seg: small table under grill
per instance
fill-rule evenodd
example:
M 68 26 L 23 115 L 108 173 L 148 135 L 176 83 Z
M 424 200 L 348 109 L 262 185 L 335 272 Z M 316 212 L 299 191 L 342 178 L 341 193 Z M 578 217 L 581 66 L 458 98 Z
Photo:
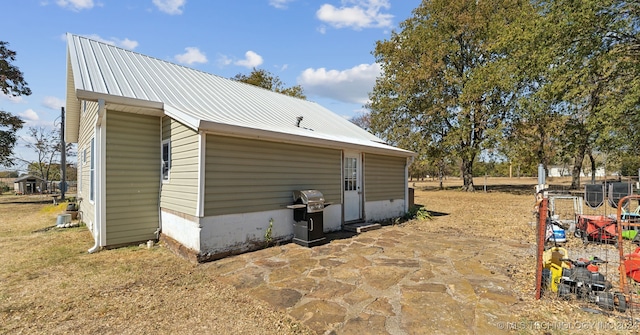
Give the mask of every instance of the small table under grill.
M 294 235 L 293 242 L 306 247 L 311 247 L 326 243 L 326 239 L 323 230 L 323 216 L 324 208 L 330 204 L 325 203 L 323 194 L 317 190 L 297 190 L 293 192 L 294 204 L 286 207 L 293 210 L 294 222 Z

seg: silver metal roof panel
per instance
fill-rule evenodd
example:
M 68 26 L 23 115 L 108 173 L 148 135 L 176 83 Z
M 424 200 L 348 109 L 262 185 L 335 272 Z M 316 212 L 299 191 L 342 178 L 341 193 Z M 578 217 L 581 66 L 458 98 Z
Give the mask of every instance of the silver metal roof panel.
M 380 139 L 316 103 L 288 96 L 247 84 L 196 70 L 76 35 L 67 34 L 68 46 L 77 98 L 91 100 L 104 99 L 108 104 L 111 98 L 120 101 L 131 99 L 161 103 L 165 113 L 198 130 L 211 131 L 215 129 L 233 129 L 237 132 L 251 133 L 252 130 L 277 133 L 277 138 L 292 136 L 292 141 L 300 137 L 306 137 L 312 140 L 349 143 L 354 146 L 363 146 L 391 152 L 396 155 L 411 156 L 412 152 L 388 146 Z M 303 118 L 299 128 L 296 124 L 298 116 Z

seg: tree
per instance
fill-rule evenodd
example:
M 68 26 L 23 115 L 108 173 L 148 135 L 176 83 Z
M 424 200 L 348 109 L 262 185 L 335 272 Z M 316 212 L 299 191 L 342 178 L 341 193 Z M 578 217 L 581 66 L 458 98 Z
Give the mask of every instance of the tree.
M 278 76 L 276 76 L 266 70 L 253 68 L 253 69 L 249 75 L 238 74 L 231 79 L 256 86 L 275 92 L 303 99 L 307 99 L 301 86 L 297 85 L 290 87 L 284 87 L 283 83 Z
M 28 164 L 28 170 L 33 174 L 47 181 L 59 179 L 60 175 L 60 165 L 58 160 L 61 152 L 60 133 L 59 129 L 48 130 L 42 127 L 29 127 L 28 131 L 29 139 L 27 142 L 26 147 L 33 150 L 37 156 L 37 160 L 33 162 L 24 161 Z M 65 148 L 67 156 L 73 156 L 72 144 L 67 144 Z
M 547 172 L 549 164 L 558 164 L 562 157 L 564 138 L 564 131 L 566 124 L 566 118 L 552 108 L 548 101 L 537 94 L 530 97 L 522 98 L 515 109 L 514 114 L 507 124 L 504 136 L 500 143 L 499 151 L 503 154 L 512 162 L 529 170 L 536 170 L 538 165 L 542 164 Z
M 463 190 L 473 191 L 473 164 L 481 150 L 501 136 L 503 121 L 509 116 L 514 82 L 506 61 L 511 45 L 504 42 L 506 33 L 513 33 L 513 25 L 520 25 L 519 17 L 523 11 L 530 10 L 528 2 L 520 3 L 514 0 L 483 1 L 467 0 L 456 1 L 434 0 L 422 2 L 413 12 L 413 16 L 400 24 L 401 32 L 393 32 L 389 40 L 377 41 L 374 53 L 376 60 L 382 67 L 382 74 L 377 80 L 367 106 L 371 111 L 373 130 L 382 134 L 388 142 L 428 155 L 429 151 L 440 153 L 442 158 L 454 155 L 460 162 L 460 169 L 463 180 Z
M 16 52 L 7 48 L 8 43 L 0 40 L 0 83 L 3 94 L 13 96 L 30 95 L 31 91 L 24 80 L 23 75 L 19 68 L 11 64 L 16 58 Z M 17 140 L 16 133 L 23 125 L 24 121 L 17 117 L 7 112 L 0 110 L 0 165 L 9 166 L 13 166 L 13 149 Z
M 637 36 L 638 17 L 630 14 L 630 8 L 637 10 L 637 3 L 617 0 L 581 0 L 537 1 L 540 16 L 536 23 L 541 28 L 536 31 L 536 43 L 529 46 L 530 56 L 543 66 L 539 68 L 546 81 L 538 90 L 552 99 L 550 110 L 559 113 L 567 119 L 562 133 L 565 144 L 563 151 L 573 156 L 572 188 L 580 187 L 580 175 L 585 158 L 590 158 L 592 170 L 596 169 L 595 152 L 621 152 L 628 137 L 623 131 L 639 127 L 629 126 L 625 115 L 638 115 L 638 96 L 637 80 L 638 70 L 637 53 L 638 49 Z
M 17 171 L 0 171 L 0 178 L 18 178 L 19 176 L 19 172 Z
M 371 115 L 368 113 L 362 113 L 350 119 L 350 123 L 351 122 L 356 125 L 365 130 L 370 131 L 371 127 Z
M 13 149 L 17 140 L 16 132 L 22 128 L 24 121 L 17 117 L 10 114 L 10 113 L 0 110 L 0 165 L 9 166 L 14 165 Z
M 16 52 L 7 48 L 8 43 L 0 40 L 0 84 L 2 89 L 2 93 L 6 95 L 18 96 L 23 95 L 30 95 L 31 91 L 28 87 L 19 68 L 10 63 L 16 61 Z

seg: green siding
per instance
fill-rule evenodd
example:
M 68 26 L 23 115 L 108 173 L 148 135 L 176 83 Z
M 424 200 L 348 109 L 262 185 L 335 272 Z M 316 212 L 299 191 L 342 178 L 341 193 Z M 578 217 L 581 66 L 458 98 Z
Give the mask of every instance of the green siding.
M 162 183 L 161 203 L 161 207 L 191 215 L 197 215 L 198 187 L 199 143 L 199 136 L 197 132 L 168 117 L 162 118 L 162 140 L 170 140 L 171 156 L 171 166 L 169 180 Z
M 90 143 L 95 134 L 95 129 L 94 124 L 99 105 L 95 102 L 85 101 L 86 109 L 80 111 L 80 125 L 78 142 L 77 147 L 78 154 L 77 159 L 77 163 L 79 167 L 78 172 L 79 187 L 77 191 L 78 195 L 82 200 L 80 203 L 80 210 L 82 213 L 82 221 L 86 223 L 94 223 L 95 213 L 95 205 L 90 200 L 90 182 L 91 150 Z M 83 154 L 86 148 L 86 160 L 85 162 Z
M 114 245 L 142 241 L 156 238 L 154 233 L 158 227 L 158 198 L 160 183 L 160 121 L 158 117 L 112 111 L 107 111 L 106 118 L 106 245 Z
M 207 135 L 206 141 L 205 216 L 252 212 L 282 209 L 292 203 L 292 191 L 300 189 L 317 189 L 323 193 L 325 200 L 336 204 L 341 202 L 341 151 L 336 150 L 262 141 Z
M 406 159 L 402 157 L 385 156 L 370 154 L 366 154 L 364 163 L 365 191 L 365 201 L 375 201 L 395 199 L 404 199 L 405 195 L 405 169 Z

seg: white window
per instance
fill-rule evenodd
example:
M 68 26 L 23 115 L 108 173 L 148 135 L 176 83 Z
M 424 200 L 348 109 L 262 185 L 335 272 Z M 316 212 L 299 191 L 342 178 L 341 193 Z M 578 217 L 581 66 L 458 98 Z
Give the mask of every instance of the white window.
M 91 139 L 90 150 L 90 201 L 94 201 L 95 197 L 95 139 L 93 138 Z
M 345 158 L 344 167 L 344 180 L 345 184 L 344 189 L 346 191 L 353 191 L 357 190 L 357 158 Z
M 166 140 L 162 142 L 162 180 L 164 181 L 168 181 L 170 176 L 171 160 L 171 152 L 170 141 Z

